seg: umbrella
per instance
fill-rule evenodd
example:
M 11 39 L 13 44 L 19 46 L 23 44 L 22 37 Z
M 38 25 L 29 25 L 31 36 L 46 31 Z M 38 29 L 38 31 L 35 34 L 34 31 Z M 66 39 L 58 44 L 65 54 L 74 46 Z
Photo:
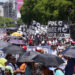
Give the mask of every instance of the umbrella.
M 75 58 L 75 46 L 69 46 L 66 50 L 61 53 L 62 54 L 65 56 L 72 57 L 70 58 Z
M 10 39 L 10 41 L 8 42 L 15 44 L 21 44 L 19 45 L 24 44 L 25 44 L 23 40 L 14 39 Z
M 23 54 L 23 55 L 19 57 L 18 62 L 33 62 L 33 60 L 32 59 L 38 55 L 36 54 L 40 54 L 38 52 L 30 51 L 27 52 Z
M 72 41 L 73 44 L 75 44 L 75 41 Z
M 8 42 L 0 40 L 0 48 L 3 48 L 8 46 L 10 44 Z
M 40 54 L 38 55 L 34 58 L 33 57 L 33 61 L 41 63 L 45 65 L 46 66 L 58 66 L 62 64 L 63 63 L 65 62 L 60 58 L 54 55 L 49 54 L 51 55 L 47 54 Z
M 21 36 L 23 35 L 17 32 L 15 32 L 10 35 L 12 36 Z
M 24 52 L 24 49 L 18 46 L 14 45 L 10 45 L 2 49 L 4 52 L 4 53 L 9 54 L 20 54 Z
M 17 37 L 19 36 L 8 36 L 9 39 L 22 39 L 22 36 Z
M 0 65 L 5 66 L 5 63 L 8 61 L 4 58 L 0 58 Z
M 5 29 L 8 31 L 17 31 L 17 27 L 9 27 Z

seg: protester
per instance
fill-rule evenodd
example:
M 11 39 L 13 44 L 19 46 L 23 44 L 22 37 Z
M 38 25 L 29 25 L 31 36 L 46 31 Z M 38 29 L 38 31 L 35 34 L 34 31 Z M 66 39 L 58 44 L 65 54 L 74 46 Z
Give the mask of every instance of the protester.
M 55 75 L 64 75 L 64 71 L 60 68 L 56 68 L 55 71 Z
M 42 69 L 40 64 L 38 63 L 34 63 L 33 66 L 35 67 L 33 67 L 31 75 L 42 75 Z
M 4 58 L 0 58 L 0 72 L 1 70 L 0 74 L 4 75 L 5 73 L 5 63 L 8 61 Z
M 33 34 L 29 35 L 27 31 L 27 35 L 24 36 L 24 34 L 21 39 L 25 42 L 26 45 L 19 45 L 26 51 L 28 51 L 28 47 L 27 49 L 28 46 L 33 46 L 31 47 L 38 46 L 33 50 L 36 51 L 37 51 L 41 53 L 47 53 L 58 56 L 64 60 L 65 63 L 66 61 L 66 64 L 63 64 L 62 67 L 57 68 L 56 67 L 55 72 L 51 70 L 50 70 L 46 67 L 42 67 L 42 69 L 37 67 L 32 64 L 32 62 L 24 63 L 20 64 L 22 65 L 18 67 L 15 57 L 12 56 L 14 55 L 8 54 L 6 56 L 7 61 L 8 59 L 8 64 L 6 66 L 6 71 L 7 75 L 11 75 L 12 74 L 16 75 L 20 73 L 20 74 L 25 75 L 53 75 L 53 73 L 56 75 L 64 75 L 64 72 L 61 70 L 64 70 L 65 71 L 65 75 L 72 75 L 73 74 L 74 75 L 75 74 L 74 71 L 75 73 L 74 66 L 74 60 L 73 59 L 69 59 L 68 64 L 67 63 L 67 61 L 64 56 L 63 57 L 60 53 L 68 47 L 70 45 L 74 46 L 75 43 L 72 39 L 68 38 L 63 38 L 59 37 L 57 38 L 56 36 L 52 37 L 48 37 L 48 36 L 44 34 L 40 34 L 32 35 Z M 48 45 L 49 51 L 45 49 L 44 51 L 43 48 L 45 45 L 47 47 Z M 2 63 L 1 65 L 0 63 L 0 67 L 3 67 Z M 41 49 L 38 48 L 39 45 Z M 18 39 L 17 37 L 16 39 Z M 42 49 L 41 47 L 42 45 Z M 65 65 L 67 64 L 67 66 Z M 55 68 L 54 66 L 53 68 Z M 63 69 L 65 68 L 65 70 Z M 60 57 L 59 55 L 60 54 Z M 65 67 L 66 66 L 66 69 Z
M 71 58 L 72 59 L 69 59 L 65 69 L 65 75 L 72 75 L 74 72 L 74 63 L 75 59 Z
M 7 54 L 5 58 L 9 61 L 7 62 L 10 63 L 10 60 L 12 56 L 11 54 Z
M 21 73 L 21 71 L 16 63 L 16 59 L 13 55 L 10 59 L 10 63 L 8 63 L 8 66 L 11 66 L 14 72 L 14 75 L 17 75 L 17 73 Z
M 28 41 L 29 46 L 33 46 L 33 40 L 32 36 L 31 36 Z
M 65 50 L 65 48 L 62 43 L 59 43 L 58 48 L 57 46 L 58 51 L 63 50 L 61 51 Z
M 8 63 L 8 62 L 4 64 L 6 64 L 5 69 L 6 67 L 5 71 L 6 75 L 13 75 L 14 73 L 14 72 L 11 66 L 7 65 Z
M 39 45 L 40 41 L 40 39 L 38 35 L 37 34 L 34 38 L 34 42 L 36 46 Z
M 42 69 L 43 67 L 42 75 L 54 75 L 53 72 L 54 71 L 49 70 L 47 67 L 43 66 Z
M 57 48 L 58 54 L 59 56 L 64 49 L 65 51 L 65 48 L 61 42 L 60 41 Z
M 20 74 L 25 75 L 26 65 L 26 63 L 22 63 L 24 64 L 21 64 L 20 69 L 22 73 Z
M 51 45 L 51 51 L 50 49 L 49 54 L 52 54 L 57 56 L 58 52 L 57 54 L 57 46 L 55 45 Z
M 53 40 L 55 45 L 57 45 L 57 39 L 54 35 Z
M 32 73 L 32 69 L 33 67 L 32 62 L 27 62 L 29 63 L 25 63 L 27 64 L 25 72 L 25 75 L 31 75 Z

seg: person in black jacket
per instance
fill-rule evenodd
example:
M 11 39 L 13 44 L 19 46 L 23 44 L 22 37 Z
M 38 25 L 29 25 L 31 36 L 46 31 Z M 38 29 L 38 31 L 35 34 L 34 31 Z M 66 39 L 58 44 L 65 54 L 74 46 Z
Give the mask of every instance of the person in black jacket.
M 74 63 L 75 59 L 71 58 L 68 60 L 68 62 L 65 69 L 65 75 L 73 75 L 74 71 Z

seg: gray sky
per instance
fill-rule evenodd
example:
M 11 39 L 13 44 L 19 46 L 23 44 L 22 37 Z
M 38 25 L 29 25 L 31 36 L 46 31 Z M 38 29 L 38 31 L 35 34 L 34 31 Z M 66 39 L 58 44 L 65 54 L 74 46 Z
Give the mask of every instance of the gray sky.
M 9 0 L 7 0 L 0 0 L 0 2 L 5 2 Z

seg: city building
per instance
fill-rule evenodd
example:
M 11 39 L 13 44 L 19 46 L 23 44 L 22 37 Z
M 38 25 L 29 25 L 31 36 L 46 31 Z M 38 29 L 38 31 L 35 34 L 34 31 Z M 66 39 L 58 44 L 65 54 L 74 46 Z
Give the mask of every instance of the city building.
M 17 19 L 17 0 L 10 0 L 10 3 L 12 3 L 12 14 L 11 12 L 13 19 Z M 11 9 L 10 8 L 10 10 L 11 10 Z
M 5 2 L 3 6 L 4 10 L 4 17 L 11 17 L 16 20 L 17 18 L 17 4 L 16 0 L 7 0 L 9 1 Z
M 6 3 L 5 2 L 3 6 L 4 12 L 4 17 L 9 17 L 9 3 L 7 2 Z
M 11 17 L 16 20 L 19 18 L 21 18 L 20 9 L 21 8 L 23 4 L 23 0 L 9 0 L 5 2 L 0 2 L 0 16 L 9 17 Z
M 3 5 L 5 3 L 1 2 L 0 3 L 0 17 L 3 17 L 4 16 L 4 12 Z

